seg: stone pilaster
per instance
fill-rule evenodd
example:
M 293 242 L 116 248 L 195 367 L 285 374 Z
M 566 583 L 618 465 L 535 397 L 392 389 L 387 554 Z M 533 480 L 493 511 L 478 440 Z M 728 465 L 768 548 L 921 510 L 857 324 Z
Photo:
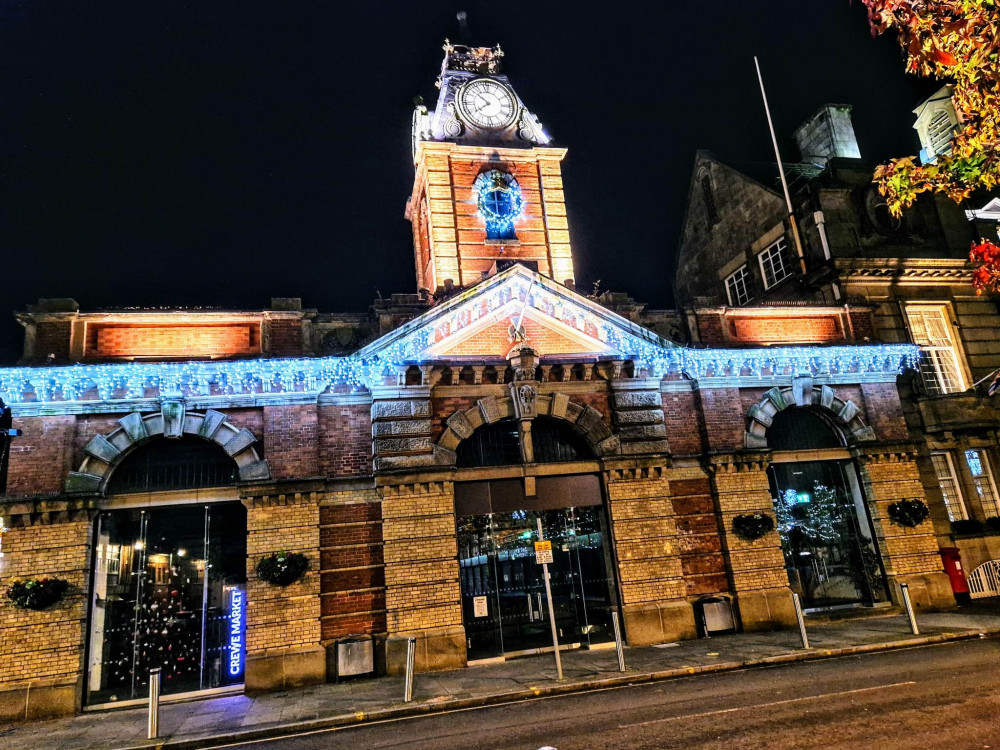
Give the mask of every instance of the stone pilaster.
M 666 454 L 669 450 L 666 434 L 659 380 L 654 378 L 614 378 L 610 382 L 613 419 L 616 433 L 620 441 L 622 455 L 647 454 Z
M 695 626 L 692 608 L 685 598 L 685 585 L 669 484 L 664 466 L 634 467 L 609 470 L 605 475 L 618 566 L 626 633 L 629 644 L 635 646 L 695 637 Z
M 873 527 L 894 602 L 901 605 L 900 582 L 909 584 L 911 600 L 915 606 L 930 609 L 939 609 L 954 606 L 954 599 L 948 577 L 944 572 L 932 521 L 929 517 L 916 527 L 910 528 L 891 523 L 887 507 L 894 502 L 906 499 L 927 501 L 921 481 L 915 452 L 904 449 L 866 448 L 859 454 L 861 472 Z
M 376 471 L 387 471 L 453 464 L 455 460 L 454 452 L 434 444 L 432 437 L 430 386 L 373 387 L 372 420 L 373 452 Z
M 709 464 L 722 534 L 722 547 L 743 628 L 748 631 L 770 629 L 796 623 L 779 534 L 775 531 L 751 543 L 739 538 L 732 530 L 733 517 L 740 514 L 766 513 L 773 518 L 774 512 L 767 470 L 767 458 L 759 454 L 744 455 L 724 454 L 712 457 Z
M 248 693 L 276 690 L 326 682 L 326 653 L 321 641 L 319 525 L 321 492 L 300 492 L 250 497 L 244 500 L 247 511 L 247 591 L 245 684 Z M 309 559 L 310 567 L 301 580 L 284 587 L 258 580 L 255 570 L 256 562 L 264 556 L 279 551 L 303 553 Z
M 387 668 L 390 673 L 401 673 L 404 664 L 405 650 L 402 637 L 417 637 L 416 667 L 420 672 L 461 667 L 466 665 L 466 645 L 462 617 L 454 507 L 454 491 L 452 482 L 418 482 L 382 488 L 382 524 L 386 597 L 386 620 L 389 639 L 387 647 Z

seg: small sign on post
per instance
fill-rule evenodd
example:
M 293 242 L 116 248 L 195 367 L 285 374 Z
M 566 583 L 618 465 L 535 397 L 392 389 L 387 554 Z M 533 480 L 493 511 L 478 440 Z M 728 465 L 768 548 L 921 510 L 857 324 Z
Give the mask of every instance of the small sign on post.
M 554 560 L 551 540 L 543 540 L 534 542 L 534 547 L 536 562 L 536 564 L 553 564 Z

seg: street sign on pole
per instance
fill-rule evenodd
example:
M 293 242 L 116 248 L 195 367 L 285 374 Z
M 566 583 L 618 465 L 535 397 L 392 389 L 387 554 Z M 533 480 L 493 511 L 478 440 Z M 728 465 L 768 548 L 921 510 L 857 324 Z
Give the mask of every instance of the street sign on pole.
M 553 645 L 558 680 L 562 680 L 563 676 L 558 639 L 558 635 L 552 598 L 548 564 L 553 562 L 552 544 L 550 540 L 543 540 L 542 520 L 539 516 L 537 520 L 537 532 L 539 541 L 535 543 L 536 562 L 543 565 L 543 573 Z
M 553 556 L 552 543 L 550 540 L 542 540 L 534 543 L 534 548 L 536 560 L 536 564 L 553 564 L 554 560 Z

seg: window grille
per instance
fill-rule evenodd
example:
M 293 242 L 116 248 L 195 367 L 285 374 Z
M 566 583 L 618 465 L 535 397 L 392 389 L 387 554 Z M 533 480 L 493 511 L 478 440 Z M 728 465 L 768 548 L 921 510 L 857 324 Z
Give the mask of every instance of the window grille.
M 229 486 L 236 483 L 238 466 L 217 444 L 188 436 L 180 440 L 157 440 L 139 448 L 129 454 L 115 470 L 108 485 L 108 493 L 112 494 Z
M 953 338 L 951 326 L 944 305 L 937 306 L 906 306 L 906 312 L 913 342 L 922 348 L 919 367 L 925 385 L 930 395 L 939 395 L 963 391 L 966 387 L 959 362 L 957 347 Z
M 966 520 L 968 516 L 962 496 L 954 466 L 951 453 L 946 451 L 932 452 L 930 456 L 933 466 L 944 500 L 950 521 Z
M 758 254 L 765 289 L 769 289 L 793 274 L 791 263 L 788 257 L 787 244 L 783 237 Z
M 726 278 L 726 290 L 730 306 L 741 306 L 746 304 L 750 299 L 748 288 L 749 276 L 747 265 L 744 265 L 735 272 Z
M 979 498 L 983 512 L 987 518 L 1000 516 L 1000 508 L 997 501 L 997 493 L 989 461 L 984 451 L 980 450 L 965 450 L 965 458 L 973 479 L 973 483 Z

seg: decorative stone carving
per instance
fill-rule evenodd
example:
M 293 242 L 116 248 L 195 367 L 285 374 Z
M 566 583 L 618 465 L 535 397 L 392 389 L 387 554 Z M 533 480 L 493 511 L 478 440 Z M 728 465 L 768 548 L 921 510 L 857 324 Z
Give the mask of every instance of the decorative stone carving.
M 534 419 L 537 415 L 537 400 L 538 394 L 537 385 L 527 382 L 519 382 L 511 383 L 509 386 L 516 416 L 521 419 Z

